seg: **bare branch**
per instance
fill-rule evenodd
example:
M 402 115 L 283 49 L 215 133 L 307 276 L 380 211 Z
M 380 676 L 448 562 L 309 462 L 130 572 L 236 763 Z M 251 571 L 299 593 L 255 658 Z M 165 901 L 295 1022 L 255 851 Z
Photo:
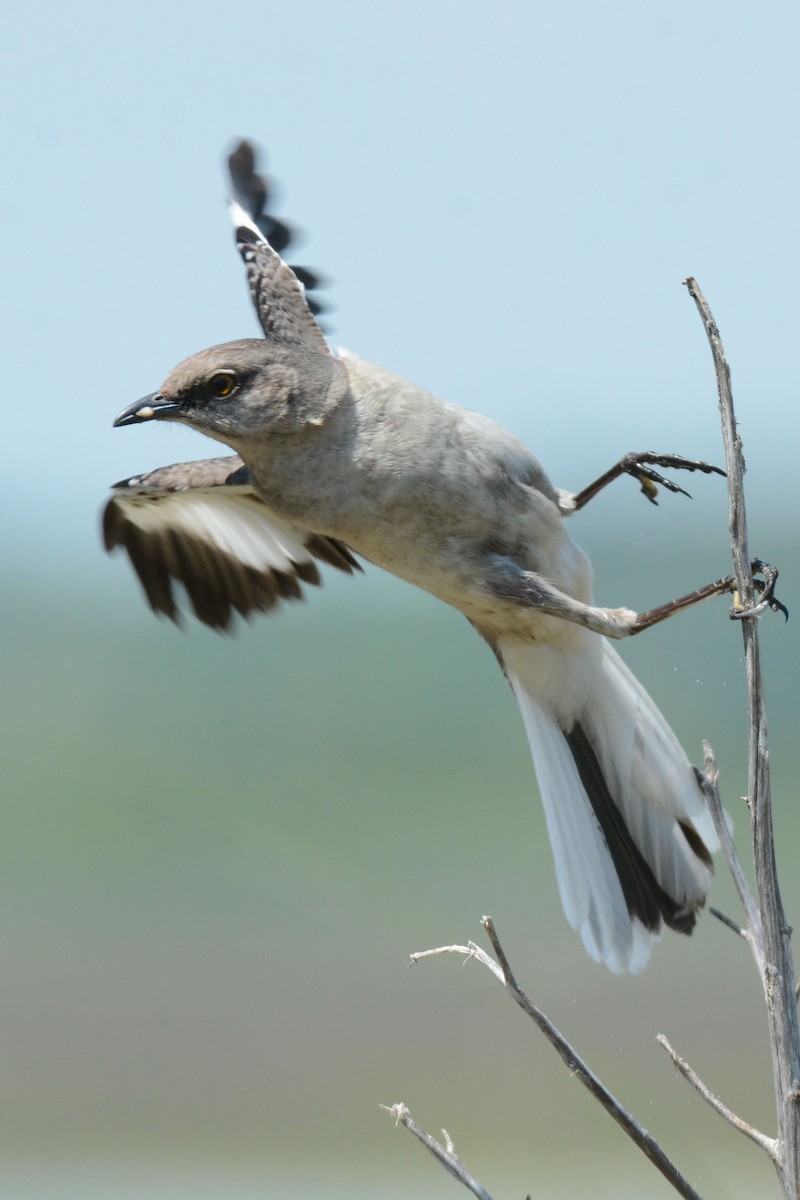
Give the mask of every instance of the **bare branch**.
M 737 431 L 733 405 L 730 372 L 717 326 L 707 302 L 695 280 L 690 277 L 684 281 L 699 311 L 710 344 L 714 365 L 722 427 L 722 433 L 728 483 L 730 536 L 737 586 L 744 608 L 752 608 L 754 601 L 754 591 L 750 569 L 750 557 L 747 551 L 747 532 L 743 482 L 745 468 L 741 440 Z
M 713 906 L 709 906 L 709 913 L 745 940 L 749 939 L 748 931 L 744 929 L 735 921 L 720 910 Z
M 748 798 L 760 916 L 759 966 L 766 999 L 778 1123 L 778 1151 L 776 1166 L 785 1194 L 794 1200 L 800 1193 L 800 1031 L 795 994 L 796 983 L 790 944 L 790 929 L 785 918 L 776 871 L 767 744 L 767 726 L 761 669 L 757 617 L 749 612 L 741 620 L 748 684 Z M 743 483 L 745 465 L 734 413 L 729 369 L 717 326 L 707 302 L 694 278 L 685 282 L 701 316 L 711 348 L 717 386 L 728 479 L 729 523 L 735 577 L 744 610 L 753 610 L 755 594 L 750 567 Z
M 714 752 L 708 743 L 704 741 L 705 773 L 699 778 L 707 801 L 721 845 L 743 907 L 746 919 L 746 929 L 739 929 L 731 920 L 726 921 L 745 938 L 750 945 L 760 972 L 763 977 L 763 955 L 761 925 L 757 904 L 737 853 L 726 814 L 723 808 L 718 786 L 718 771 Z M 719 914 L 715 912 L 721 919 L 726 920 Z
M 411 953 L 409 966 L 413 966 L 419 961 L 426 958 L 448 953 L 463 955 L 466 962 L 474 958 L 493 973 L 501 982 L 505 982 L 502 969 L 483 949 L 471 940 L 466 946 L 457 944 L 430 949 L 426 951 Z
M 482 917 L 482 922 L 500 962 L 495 961 L 472 942 L 467 946 L 448 946 L 411 955 L 412 962 L 438 954 L 455 953 L 479 960 L 503 984 L 506 990 L 549 1040 L 571 1072 L 594 1097 L 685 1200 L 701 1200 L 700 1196 L 671 1161 L 653 1137 L 617 1100 L 588 1066 L 548 1017 L 535 1005 L 518 985 L 490 917 Z
M 413 1119 L 407 1106 L 400 1102 L 391 1106 L 380 1105 L 380 1107 L 394 1116 L 397 1123 L 401 1123 L 427 1148 L 449 1173 L 460 1182 L 480 1200 L 493 1200 L 488 1192 L 475 1180 L 457 1155 L 452 1141 L 446 1130 L 442 1131 L 447 1146 L 443 1146 L 421 1128 Z M 442 948 L 442 952 L 457 949 L 454 947 Z
M 778 1144 L 776 1140 L 765 1135 L 739 1117 L 730 1109 L 707 1087 L 688 1063 L 678 1054 L 664 1035 L 659 1033 L 656 1039 L 670 1056 L 676 1069 L 695 1089 L 708 1104 L 736 1129 L 750 1138 L 765 1150 L 771 1159 L 776 1162 L 778 1158 Z

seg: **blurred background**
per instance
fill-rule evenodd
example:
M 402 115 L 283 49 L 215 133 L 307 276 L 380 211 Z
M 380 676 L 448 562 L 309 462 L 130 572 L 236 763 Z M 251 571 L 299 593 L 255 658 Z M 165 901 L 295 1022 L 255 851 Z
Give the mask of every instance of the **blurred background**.
M 752 551 L 782 567 L 780 597 L 798 613 L 797 374 L 791 357 L 798 321 L 798 8 L 792 3 L 579 1 L 339 3 L 45 3 L 4 12 L 2 241 L 4 373 L 3 767 L 0 1196 L 19 1199 L 450 1196 L 456 1186 L 378 1106 L 402 1100 L 431 1132 L 446 1126 L 468 1165 L 495 1196 L 610 1197 L 674 1194 L 573 1079 L 486 972 L 448 957 L 407 969 L 408 952 L 482 936 L 480 915 L 491 912 L 522 983 L 709 1197 L 777 1193 L 769 1164 L 679 1082 L 654 1039 L 662 1031 L 736 1111 L 772 1133 L 771 1076 L 759 984 L 744 944 L 706 914 L 692 939 L 667 936 L 641 979 L 615 978 L 589 960 L 562 916 L 534 778 L 516 706 L 490 654 L 455 612 L 370 568 L 358 580 L 332 578 L 304 604 L 219 639 L 190 620 L 183 634 L 150 615 L 127 564 L 102 554 L 97 527 L 108 484 L 126 475 L 216 450 L 180 427 L 110 428 L 117 411 L 157 386 L 176 361 L 206 345 L 257 332 L 224 207 L 223 155 L 240 135 L 259 143 L 282 186 L 279 212 L 308 232 L 297 259 L 328 274 L 331 340 L 509 426 L 533 447 L 558 485 L 577 490 L 628 450 L 650 448 L 721 461 L 714 379 L 704 331 L 681 280 L 694 273 L 711 302 L 728 351 L 747 458 Z M 689 478 L 691 494 L 648 506 L 631 480 L 618 482 L 573 521 L 572 534 L 593 556 L 600 603 L 648 608 L 729 571 L 725 489 L 718 478 Z M 721 600 L 661 626 L 623 649 L 696 761 L 709 738 L 748 866 L 742 637 Z M 762 619 L 780 867 L 789 920 L 798 916 L 797 624 Z M 723 867 L 712 900 L 736 917 L 739 912 Z

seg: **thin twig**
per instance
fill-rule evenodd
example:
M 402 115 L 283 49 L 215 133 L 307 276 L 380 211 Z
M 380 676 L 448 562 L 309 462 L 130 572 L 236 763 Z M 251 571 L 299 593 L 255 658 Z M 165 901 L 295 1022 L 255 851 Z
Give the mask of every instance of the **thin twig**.
M 498 958 L 498 963 L 472 942 L 465 946 L 453 945 L 416 953 L 411 956 L 412 963 L 434 955 L 446 953 L 457 953 L 479 961 L 502 983 L 506 990 L 549 1040 L 571 1072 L 594 1097 L 685 1200 L 701 1200 L 700 1195 L 682 1175 L 650 1133 L 626 1110 L 593 1072 L 548 1017 L 535 1005 L 518 985 L 490 917 L 483 917 L 482 922 Z
M 778 1153 L 778 1145 L 776 1140 L 765 1135 L 738 1116 L 721 1101 L 707 1086 L 688 1063 L 675 1050 L 663 1034 L 658 1034 L 656 1039 L 670 1056 L 676 1069 L 695 1089 L 708 1104 L 735 1128 L 750 1138 L 765 1150 L 773 1162 L 777 1161 Z
M 709 906 L 709 913 L 730 929 L 746 940 L 749 938 L 748 931 L 743 928 L 731 918 L 714 906 Z
M 466 1187 L 480 1200 L 492 1200 L 491 1196 L 473 1177 L 455 1152 L 452 1140 L 446 1130 L 442 1130 L 447 1146 L 443 1146 L 417 1124 L 412 1117 L 405 1103 L 400 1102 L 391 1106 L 379 1105 L 396 1118 L 396 1123 L 401 1123 L 427 1148 L 449 1173 Z
M 719 839 L 745 913 L 746 924 L 744 929 L 740 929 L 731 921 L 727 921 L 750 943 L 759 971 L 763 976 L 763 957 L 761 923 L 757 905 L 735 847 L 727 817 L 722 805 L 718 784 L 718 771 L 715 755 L 709 743 L 704 741 L 705 771 L 700 780 Z
M 778 1155 L 776 1165 L 785 1195 L 795 1200 L 800 1194 L 800 1030 L 795 993 L 796 985 L 790 943 L 790 930 L 785 919 L 777 877 L 773 834 L 766 717 L 761 669 L 757 619 L 751 615 L 741 619 L 748 684 L 748 794 L 760 920 L 759 948 L 762 980 L 767 1006 L 778 1128 Z M 729 368 L 717 326 L 707 302 L 694 278 L 685 281 L 702 319 L 711 348 L 717 385 L 728 479 L 729 525 L 735 574 L 743 608 L 753 608 L 754 595 L 747 534 L 743 481 L 745 466 L 734 413 Z

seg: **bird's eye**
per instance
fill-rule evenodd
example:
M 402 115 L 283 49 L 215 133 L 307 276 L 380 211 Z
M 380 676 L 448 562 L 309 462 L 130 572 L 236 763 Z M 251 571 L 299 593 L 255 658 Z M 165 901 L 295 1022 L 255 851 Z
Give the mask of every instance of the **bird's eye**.
M 213 373 L 208 379 L 207 382 L 208 389 L 213 396 L 217 398 L 224 398 L 229 396 L 234 392 L 238 385 L 237 377 L 234 372 L 226 370 L 221 370 Z

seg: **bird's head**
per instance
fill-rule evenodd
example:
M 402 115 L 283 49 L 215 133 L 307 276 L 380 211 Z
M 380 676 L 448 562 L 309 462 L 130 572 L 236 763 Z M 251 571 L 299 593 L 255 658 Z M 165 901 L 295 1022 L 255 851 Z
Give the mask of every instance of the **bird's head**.
M 340 361 L 333 356 L 272 344 L 268 340 L 244 339 L 212 347 L 189 357 L 172 370 L 159 390 L 128 406 L 113 422 L 116 427 L 156 420 L 179 421 L 237 449 L 275 434 L 289 434 L 323 423 L 346 391 L 345 373 Z

